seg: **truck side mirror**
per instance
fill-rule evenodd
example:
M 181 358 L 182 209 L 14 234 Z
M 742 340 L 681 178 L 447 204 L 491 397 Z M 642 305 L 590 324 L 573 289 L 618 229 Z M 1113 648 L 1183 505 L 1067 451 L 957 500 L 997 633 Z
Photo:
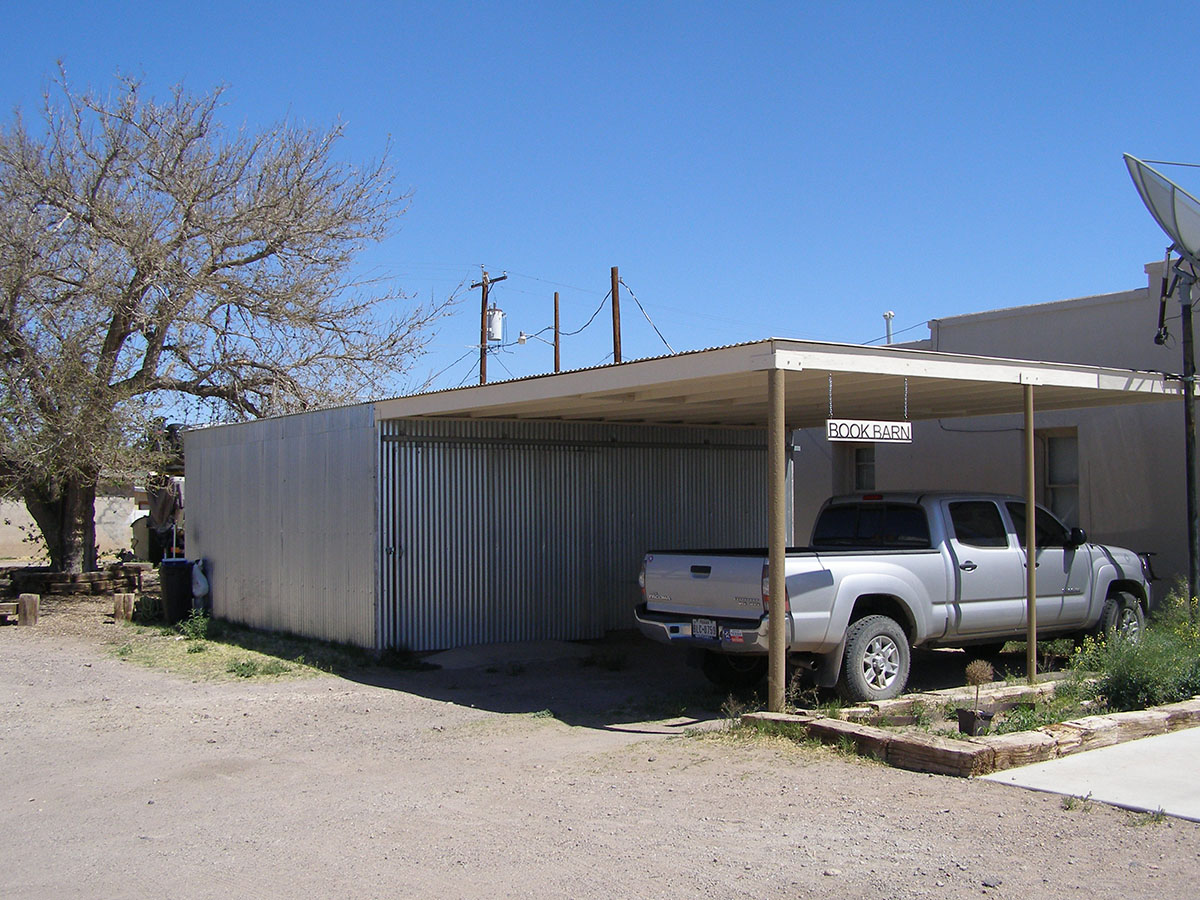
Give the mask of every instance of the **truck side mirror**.
M 1081 546 L 1087 542 L 1087 535 L 1084 529 L 1076 527 L 1069 529 L 1068 546 L 1073 547 Z

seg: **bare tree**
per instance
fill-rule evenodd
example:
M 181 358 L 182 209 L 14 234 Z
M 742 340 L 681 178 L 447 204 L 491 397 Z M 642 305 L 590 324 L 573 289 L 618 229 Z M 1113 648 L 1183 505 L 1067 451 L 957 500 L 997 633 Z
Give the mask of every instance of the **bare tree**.
M 123 79 L 109 96 L 71 90 L 61 70 L 32 129 L 18 111 L 0 131 L 0 431 L 0 488 L 23 499 L 46 539 L 53 568 L 74 573 L 95 567 L 94 500 L 99 478 L 127 469 L 147 420 L 185 397 L 219 420 L 258 417 L 352 399 L 390 386 L 412 366 L 448 302 L 411 306 L 399 292 L 350 280 L 355 253 L 386 236 L 408 201 L 394 190 L 386 158 L 358 168 L 336 158 L 341 126 L 319 131 L 284 122 L 262 131 L 228 130 L 217 119 L 224 87 L 198 97 L 177 86 L 166 102 L 156 102 L 137 80 Z

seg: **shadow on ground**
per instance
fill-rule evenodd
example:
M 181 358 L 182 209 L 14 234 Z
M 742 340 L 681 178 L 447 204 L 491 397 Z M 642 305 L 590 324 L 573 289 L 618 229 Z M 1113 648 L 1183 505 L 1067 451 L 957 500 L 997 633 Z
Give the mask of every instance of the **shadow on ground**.
M 521 654 L 478 652 L 478 664 L 459 664 L 453 668 L 413 671 L 367 666 L 337 673 L 350 680 L 470 707 L 504 713 L 549 713 L 566 724 L 627 731 L 637 724 L 655 722 L 654 733 L 660 733 L 666 728 L 683 729 L 722 718 L 729 694 L 711 686 L 698 669 L 687 665 L 686 654 L 648 641 L 635 632 L 618 631 L 598 640 L 562 643 L 556 658 L 521 659 Z M 754 696 L 743 696 L 737 703 L 754 704 Z
M 401 671 L 379 667 L 361 667 L 338 673 L 351 680 L 475 708 L 506 713 L 538 713 L 547 711 L 559 720 L 572 725 L 630 730 L 630 726 L 653 722 L 655 733 L 667 728 L 681 729 L 765 706 L 765 684 L 756 690 L 730 693 L 711 685 L 697 667 L 689 665 L 686 652 L 652 642 L 633 631 L 618 631 L 600 640 L 562 643 L 564 655 L 551 659 L 525 659 L 476 647 L 477 658 L 455 658 L 455 667 L 424 671 Z M 915 650 L 908 692 L 916 692 L 963 686 L 965 665 L 976 656 L 961 650 Z M 1024 652 L 992 655 L 998 678 L 1023 672 Z M 836 700 L 833 691 L 818 691 L 817 702 Z M 812 693 L 805 698 L 805 706 L 814 699 Z

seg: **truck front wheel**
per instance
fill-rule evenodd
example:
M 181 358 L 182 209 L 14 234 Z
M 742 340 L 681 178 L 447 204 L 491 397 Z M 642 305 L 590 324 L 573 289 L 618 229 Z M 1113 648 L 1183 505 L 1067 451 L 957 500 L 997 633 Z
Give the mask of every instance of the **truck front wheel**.
M 1128 592 L 1114 591 L 1107 598 L 1103 608 L 1098 630 L 1105 638 L 1121 637 L 1132 642 L 1139 641 L 1144 627 L 1144 614 L 1138 599 Z
M 714 685 L 727 690 L 741 690 L 754 686 L 763 680 L 767 672 L 767 657 L 760 655 L 724 654 L 705 650 L 701 663 L 701 671 Z
M 883 700 L 898 696 L 906 685 L 910 669 L 910 647 L 906 634 L 897 622 L 884 615 L 869 615 L 855 622 L 848 628 L 842 671 L 837 687 L 838 692 L 844 699 L 854 702 Z

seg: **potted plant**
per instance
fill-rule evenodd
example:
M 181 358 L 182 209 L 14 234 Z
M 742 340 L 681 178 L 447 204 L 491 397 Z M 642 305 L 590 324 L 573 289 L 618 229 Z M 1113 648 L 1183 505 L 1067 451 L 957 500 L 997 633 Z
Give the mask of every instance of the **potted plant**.
M 985 660 L 977 659 L 968 664 L 965 671 L 967 683 L 975 686 L 975 698 L 974 707 L 970 709 L 960 708 L 956 710 L 960 732 L 973 737 L 987 732 L 994 714 L 994 710 L 984 710 L 980 708 L 979 699 L 980 686 L 993 680 L 994 672 L 992 665 Z

